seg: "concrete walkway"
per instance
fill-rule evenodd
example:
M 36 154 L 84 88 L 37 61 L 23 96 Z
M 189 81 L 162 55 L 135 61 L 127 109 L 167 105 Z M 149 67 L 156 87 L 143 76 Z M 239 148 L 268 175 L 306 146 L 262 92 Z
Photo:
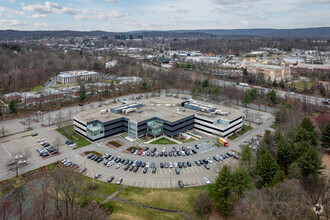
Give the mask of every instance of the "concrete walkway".
M 109 196 L 103 201 L 100 203 L 103 204 L 109 201 L 110 200 L 111 200 L 117 195 L 124 189 L 128 186 L 125 185 L 119 189 L 115 192 Z

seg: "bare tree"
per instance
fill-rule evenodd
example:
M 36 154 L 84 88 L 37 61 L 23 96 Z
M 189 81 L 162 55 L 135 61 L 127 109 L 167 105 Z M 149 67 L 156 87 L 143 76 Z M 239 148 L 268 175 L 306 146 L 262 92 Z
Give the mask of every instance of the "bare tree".
M 3 138 L 8 131 L 5 127 L 6 126 L 2 126 L 0 129 L 0 132 L 2 135 Z
M 50 127 L 51 120 L 51 116 L 49 112 L 47 118 L 48 116 L 48 124 Z
M 62 128 L 64 119 L 63 118 L 63 114 L 61 111 L 57 113 L 56 118 L 56 122 L 58 129 L 61 129 Z
M 48 191 L 48 188 L 50 184 L 50 181 L 48 175 L 47 170 L 45 170 L 40 173 L 40 178 L 39 176 L 38 181 L 39 193 L 34 199 L 33 204 L 33 212 L 34 216 L 33 217 L 34 219 L 43 220 L 47 219 L 48 215 L 47 215 L 49 207 L 49 201 L 50 195 Z
M 31 116 L 29 116 L 26 118 L 26 122 L 28 126 L 28 129 L 31 128 L 31 123 L 32 119 Z
M 18 215 L 20 220 L 23 220 L 23 215 L 24 213 L 23 206 L 25 206 L 28 196 L 28 191 L 25 185 L 24 185 L 15 189 L 14 189 L 13 193 L 13 197 L 16 202 Z
M 56 137 L 54 142 L 53 145 L 53 147 L 54 145 L 56 149 L 59 153 L 59 150 L 61 146 L 61 141 L 59 137 Z
M 12 199 L 12 198 L 7 195 L 2 195 L 0 198 L 0 217 L 2 220 L 6 220 L 14 213 L 15 209 L 15 205 Z

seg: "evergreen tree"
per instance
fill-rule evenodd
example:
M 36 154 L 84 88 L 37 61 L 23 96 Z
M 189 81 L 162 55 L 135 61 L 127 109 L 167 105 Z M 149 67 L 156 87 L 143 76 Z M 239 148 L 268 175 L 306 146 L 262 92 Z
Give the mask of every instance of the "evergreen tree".
M 312 146 L 311 145 L 307 145 L 308 147 L 306 151 L 302 152 L 301 156 L 297 159 L 297 162 L 301 170 L 301 172 L 304 177 L 308 177 L 310 175 L 319 175 L 322 173 L 322 169 L 324 169 L 324 166 L 322 166 L 322 162 L 318 156 L 317 150 Z
M 243 75 L 246 77 L 248 74 L 248 72 L 246 68 L 244 68 L 243 71 Z
M 271 155 L 267 149 L 265 149 L 263 150 L 257 154 L 257 162 L 256 171 L 258 175 L 262 178 L 262 181 L 263 185 L 267 185 L 271 183 L 272 179 L 279 168 L 279 167 L 272 155 Z
M 273 90 L 272 90 L 268 92 L 266 96 L 271 104 L 276 104 L 277 102 L 276 92 Z
M 293 179 L 299 179 L 303 177 L 301 171 L 301 170 L 297 162 L 292 163 L 289 167 L 288 172 L 288 178 Z
M 309 132 L 315 132 L 315 127 L 313 123 L 310 118 L 305 117 L 301 122 L 299 126 L 303 128 Z
M 321 142 L 322 140 L 322 146 L 325 148 L 330 148 L 330 122 L 328 122 L 325 126 L 322 131 Z
M 141 85 L 144 91 L 146 91 L 148 86 L 147 82 L 145 81 L 143 81 Z
M 283 181 L 285 177 L 285 175 L 283 171 L 282 170 L 278 170 L 275 174 L 275 176 L 274 176 L 270 185 L 272 187 L 276 185 L 278 183 Z
M 285 84 L 283 79 L 282 78 L 279 84 L 282 89 L 286 88 L 285 87 Z
M 9 104 L 9 109 L 11 113 L 16 114 L 17 112 L 17 104 L 16 100 L 11 100 Z
M 268 150 L 275 159 L 277 156 L 277 144 L 276 137 L 268 130 L 266 130 L 264 136 L 261 141 L 259 148 L 260 149 L 264 148 Z
M 242 148 L 241 156 L 239 162 L 241 166 L 245 167 L 250 175 L 253 175 L 255 171 L 255 167 L 256 159 L 254 154 L 248 145 L 247 145 Z
M 294 160 L 294 155 L 295 157 L 294 151 L 292 145 L 288 143 L 286 139 L 283 136 L 278 140 L 277 145 L 278 145 L 277 152 L 277 161 L 279 165 L 283 167 L 285 172 L 287 172 L 288 167 Z
M 86 92 L 86 88 L 84 84 L 82 83 L 80 86 L 80 97 L 79 98 L 82 103 L 86 98 L 87 97 Z
M 232 187 L 231 174 L 227 166 L 224 166 L 220 171 L 215 183 L 214 190 L 215 197 L 220 209 L 223 213 L 227 215 L 231 213 L 232 207 L 232 202 L 233 202 L 231 194 L 232 190 Z
M 233 191 L 237 196 L 238 198 L 242 198 L 244 194 L 244 191 L 251 189 L 253 187 L 252 180 L 252 179 L 248 172 L 243 168 L 238 168 L 233 172 L 232 177 Z
M 294 134 L 294 135 L 293 139 L 295 143 L 302 142 L 306 141 L 310 143 L 314 146 L 318 145 L 317 144 L 317 140 L 315 134 L 316 133 L 310 132 L 308 131 L 301 126 L 299 126 L 296 130 Z

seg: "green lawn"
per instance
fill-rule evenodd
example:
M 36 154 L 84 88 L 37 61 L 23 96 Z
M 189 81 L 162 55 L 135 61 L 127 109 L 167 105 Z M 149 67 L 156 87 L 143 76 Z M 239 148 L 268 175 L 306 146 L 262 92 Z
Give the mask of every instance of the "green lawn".
M 60 128 L 62 129 L 57 128 L 56 130 L 68 139 L 74 142 L 77 146 L 72 149 L 77 149 L 91 144 L 91 142 L 90 142 L 75 132 L 74 131 L 71 139 L 71 137 L 65 130 L 65 128 Z
M 167 209 L 174 210 L 182 211 L 192 216 L 193 220 L 194 219 L 198 218 L 196 213 L 195 204 L 195 200 L 200 192 L 204 191 L 208 191 L 208 186 L 202 186 L 198 187 L 191 187 L 180 189 L 181 188 L 167 189 L 153 189 L 147 188 L 127 187 L 117 195 L 117 197 L 130 201 L 149 206 Z
M 114 183 L 109 183 L 97 180 L 95 180 L 95 184 L 97 185 L 97 189 L 90 191 L 97 194 L 106 195 L 110 195 L 117 191 L 118 189 L 122 187 L 121 185 L 113 184 Z M 91 180 L 93 179 L 84 175 L 83 176 L 85 180 L 84 184 L 87 185 L 87 184 L 91 184 L 93 180 Z M 104 175 L 108 175 L 110 178 L 110 175 L 106 174 L 101 174 Z M 117 180 L 116 178 L 114 181 Z
M 288 85 L 290 86 L 288 86 L 290 89 L 294 89 L 295 87 L 296 90 L 303 91 L 305 87 L 306 84 L 306 89 L 309 90 L 311 89 L 313 82 L 296 82 L 294 83 Z
M 104 203 L 104 207 L 110 207 L 113 211 L 110 217 L 113 220 L 120 220 L 124 219 L 129 220 L 154 220 L 159 219 L 174 220 L 179 220 L 186 219 L 184 216 L 176 213 L 172 213 L 168 212 L 160 211 L 153 209 L 141 207 L 136 206 L 119 201 L 110 201 L 105 204 Z
M 36 87 L 32 88 L 32 91 L 39 91 L 44 87 L 40 86 L 34 86 Z
M 181 143 L 186 143 L 191 142 L 196 140 L 194 138 L 190 138 L 186 140 Z
M 177 143 L 164 137 L 161 138 L 150 143 L 151 144 L 161 144 L 165 145 L 170 144 L 177 144 Z
M 249 126 L 244 124 L 242 126 L 242 130 L 240 131 L 236 134 L 231 135 L 228 139 L 231 140 L 235 140 L 237 137 L 242 135 L 248 132 L 248 131 L 253 129 L 251 126 L 249 129 Z

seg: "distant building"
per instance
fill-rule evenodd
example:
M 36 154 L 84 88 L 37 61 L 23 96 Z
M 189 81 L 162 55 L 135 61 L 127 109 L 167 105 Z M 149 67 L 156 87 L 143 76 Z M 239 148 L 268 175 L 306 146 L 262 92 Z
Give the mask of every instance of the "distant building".
M 110 61 L 106 63 L 105 67 L 106 69 L 110 69 L 112 67 L 116 66 L 118 62 L 117 60 L 112 60 L 114 61 Z
M 135 35 L 137 34 L 119 34 L 115 35 L 115 40 L 143 40 L 143 35 L 139 34 Z
M 99 73 L 97 72 L 82 70 L 77 70 L 75 71 L 68 71 L 62 72 L 56 77 L 57 81 L 63 84 L 74 83 L 81 81 L 86 81 L 90 79 L 94 80 L 99 78 Z
M 255 64 L 247 66 L 247 70 L 249 73 L 256 74 L 263 74 L 266 79 L 268 79 L 268 78 L 272 81 L 276 80 L 277 81 L 283 80 L 290 75 L 290 69 L 288 66 L 282 65 L 284 66 L 266 65 L 258 64 Z

